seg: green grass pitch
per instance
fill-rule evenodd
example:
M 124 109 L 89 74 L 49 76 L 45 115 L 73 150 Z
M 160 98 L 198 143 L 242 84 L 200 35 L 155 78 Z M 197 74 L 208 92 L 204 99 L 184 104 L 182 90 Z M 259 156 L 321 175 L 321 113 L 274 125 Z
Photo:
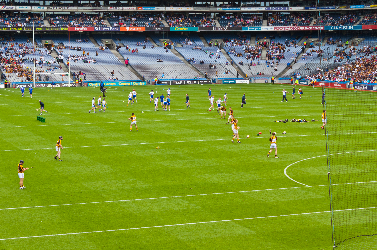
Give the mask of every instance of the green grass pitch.
M 325 141 L 325 133 L 321 128 L 322 94 L 320 88 L 303 87 L 302 99 L 291 97 L 292 87 L 287 85 L 250 84 L 238 85 L 171 86 L 171 111 L 154 111 L 154 105 L 148 101 L 150 89 L 166 96 L 167 86 L 110 87 L 107 93 L 108 108 L 106 112 L 88 113 L 92 98 L 100 95 L 99 88 L 36 88 L 31 99 L 26 88 L 24 98 L 18 89 L 0 89 L 0 181 L 0 249 L 331 249 L 333 245 L 331 234 Z M 207 91 L 210 86 L 216 100 L 227 92 L 228 96 L 227 108 L 232 107 L 240 127 L 241 144 L 233 143 L 231 126 L 214 111 L 208 111 L 209 105 Z M 25 166 L 35 168 L 25 171 L 25 191 L 18 187 L 17 165 L 20 159 L 25 161 Z M 268 158 L 270 129 L 278 135 L 278 160 L 272 155 Z M 376 237 L 357 240 L 360 249 L 376 249 Z M 54 160 L 57 136 L 63 136 L 62 162 Z M 275 123 L 276 120 L 293 118 L 319 121 L 306 123 Z M 127 107 L 127 96 L 133 88 L 137 91 L 138 102 Z M 44 123 L 37 121 L 39 99 L 45 103 Z M 129 130 L 131 112 L 136 113 L 139 132 Z M 185 93 L 190 95 L 191 108 L 185 108 Z M 287 102 L 281 102 L 283 87 L 288 91 Z M 242 93 L 246 93 L 247 104 L 240 109 Z M 355 228 L 365 227 L 353 222 Z M 376 157 L 375 151 L 369 157 Z

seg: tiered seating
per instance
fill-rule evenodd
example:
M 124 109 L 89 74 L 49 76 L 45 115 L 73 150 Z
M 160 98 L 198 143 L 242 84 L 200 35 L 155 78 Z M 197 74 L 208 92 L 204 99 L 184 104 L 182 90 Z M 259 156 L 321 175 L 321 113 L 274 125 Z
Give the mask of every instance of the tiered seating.
M 89 27 L 93 26 L 104 27 L 108 27 L 105 23 L 102 18 L 97 15 L 88 15 L 82 14 L 80 15 L 76 15 L 70 16 L 72 15 L 64 16 L 52 16 L 48 17 L 49 22 L 51 27 Z
M 322 14 L 322 16 L 317 18 L 317 19 L 314 24 L 315 25 L 328 26 L 347 25 L 353 25 L 358 22 L 360 18 L 358 15 L 354 14 L 343 15 L 334 13 L 329 13 L 325 14 Z
M 344 67 L 337 65 L 324 70 L 313 73 L 305 78 L 313 80 L 316 79 L 337 81 L 348 81 L 352 80 L 354 82 L 371 84 L 369 83 L 377 83 L 377 55 L 376 53 L 373 55 L 365 57 L 363 56 L 347 62 L 341 65 Z
M 207 73 L 208 78 L 232 78 L 236 77 L 237 73 L 235 69 L 222 53 L 217 47 L 205 47 L 200 50 L 191 48 L 187 46 L 185 47 L 177 47 L 176 49 L 186 60 L 203 73 Z
M 194 25 L 197 27 L 212 27 L 216 26 L 216 23 L 214 19 L 206 16 L 206 14 L 190 14 L 189 17 L 192 21 L 192 23 L 196 23 Z
M 37 59 L 36 70 L 36 81 L 45 81 L 47 76 L 50 81 L 61 81 L 61 76 L 57 75 L 43 75 L 38 73 L 62 73 L 64 72 L 54 58 L 49 55 L 47 50 L 42 48 L 36 48 L 36 52 L 34 53 L 32 44 L 25 35 L 18 35 L 13 38 L 3 38 L 0 49 L 1 57 L 1 69 L 9 81 L 14 82 L 18 82 L 33 81 L 33 60 Z
M 44 37 L 44 39 L 52 39 L 56 44 L 63 43 L 66 47 L 62 49 L 56 49 L 57 53 L 63 55 L 66 65 L 70 56 L 70 62 L 71 72 L 79 73 L 79 71 L 84 72 L 86 76 L 86 80 L 108 80 L 112 79 L 125 80 L 136 80 L 139 78 L 135 74 L 125 67 L 125 65 L 108 49 L 101 50 L 94 45 L 86 36 L 71 35 L 70 42 L 67 37 L 62 35 L 63 36 L 58 36 Z M 110 75 L 113 70 L 114 72 L 114 76 Z M 73 49 L 80 47 L 81 50 Z M 98 56 L 95 55 L 97 51 Z
M 119 26 L 128 27 L 163 27 L 164 25 L 161 20 L 161 19 L 160 15 L 153 14 L 137 13 L 132 15 L 118 16 L 114 16 L 110 17 L 107 19 L 110 24 L 115 27 Z
M 30 15 L 26 14 L 22 14 L 18 16 L 7 16 L 4 14 L 0 16 L 0 27 L 33 27 L 33 20 L 34 22 L 34 26 L 37 27 L 43 27 L 44 25 L 43 19 L 40 15 L 36 14 Z
M 214 19 L 209 17 L 208 18 L 206 14 L 199 14 L 186 16 L 182 14 L 178 15 L 179 14 L 167 14 L 166 19 L 166 21 L 170 27 L 200 27 L 198 26 L 205 27 L 211 27 L 216 25 Z
M 368 14 L 364 16 L 363 17 L 362 21 L 358 24 L 363 25 L 376 25 L 377 23 L 377 14 L 375 13 L 373 14 Z
M 270 37 L 271 45 L 265 49 L 262 42 L 251 45 L 247 43 L 241 45 L 233 43 L 226 43 L 225 49 L 234 62 L 250 77 L 269 77 L 277 75 L 287 67 L 287 64 L 291 64 L 301 50 L 301 47 L 296 45 L 301 38 L 294 38 L 289 35 L 283 35 L 280 37 Z M 267 55 L 271 55 L 270 60 L 266 59 L 264 52 L 265 50 Z M 266 37 L 263 33 L 259 36 Z M 281 46 L 281 50 L 279 50 L 279 45 Z M 261 37 L 257 37 L 258 40 Z
M 263 15 L 252 15 L 244 14 L 240 16 L 236 15 L 234 15 L 222 16 L 219 20 L 219 22 L 221 26 L 233 27 L 250 26 L 262 26 L 263 19 Z
M 340 65 L 349 61 L 359 56 L 364 55 L 363 49 L 363 45 L 358 46 L 353 49 L 342 46 L 340 46 L 344 43 L 331 43 L 330 43 L 320 47 L 322 52 L 322 56 L 321 65 L 320 64 L 320 57 L 318 57 L 318 46 L 315 48 L 310 48 L 306 50 L 306 52 L 298 62 L 294 65 L 292 69 L 288 70 L 285 75 L 290 76 L 294 75 L 303 76 L 307 75 L 314 74 L 320 69 L 325 69 L 334 67 Z M 346 36 L 341 36 L 335 40 L 339 41 L 346 41 L 352 37 Z
M 277 26 L 309 26 L 312 20 L 312 14 L 308 13 L 281 14 L 277 13 L 279 14 L 274 14 L 268 18 L 268 25 Z
M 168 48 L 167 50 L 162 47 L 154 47 L 149 40 L 148 42 L 143 35 L 125 36 L 118 36 L 118 38 L 121 43 L 129 46 L 129 50 L 124 47 L 119 49 L 120 54 L 126 59 L 127 57 L 131 66 L 142 75 L 145 79 L 150 81 L 156 77 L 160 79 L 193 79 L 199 77 L 197 73 L 193 69 L 189 67 L 180 59 L 176 56 Z M 138 52 L 131 53 L 134 49 L 138 49 Z M 162 77 L 163 72 L 164 76 Z

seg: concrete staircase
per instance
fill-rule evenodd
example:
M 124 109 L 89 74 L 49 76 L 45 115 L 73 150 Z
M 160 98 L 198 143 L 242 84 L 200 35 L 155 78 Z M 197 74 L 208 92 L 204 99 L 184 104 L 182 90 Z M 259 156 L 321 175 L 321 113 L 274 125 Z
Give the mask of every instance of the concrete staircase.
M 328 36 L 329 37 L 324 37 L 324 38 L 321 45 L 324 46 L 325 46 L 327 42 L 330 37 Z
M 283 70 L 283 71 L 279 73 L 276 77 L 277 78 L 282 77 L 291 67 L 292 66 L 295 64 L 295 59 L 291 64 L 284 69 Z M 304 53 L 300 53 L 296 58 L 296 62 L 298 62 L 301 58 Z
M 218 20 L 215 20 L 216 26 L 217 27 L 221 27 L 220 22 L 219 24 Z
M 262 20 L 262 26 L 267 26 L 268 20 L 266 19 L 264 20 Z
M 97 42 L 93 37 L 89 35 L 89 38 L 92 43 L 97 47 L 101 47 L 100 46 Z
M 50 25 L 48 21 L 49 20 L 43 20 L 44 24 L 46 27 L 50 27 Z
M 150 37 L 148 35 L 147 40 L 149 40 L 155 47 L 159 47 L 160 46 L 156 44 L 154 40 Z
M 304 42 L 305 41 L 308 39 L 304 36 L 297 44 L 299 46 L 303 46 Z
M 191 68 L 201 76 L 205 78 L 205 74 L 204 74 L 195 67 L 189 63 L 187 61 L 176 49 L 170 49 L 171 52 L 176 56 L 182 60 L 185 64 Z
M 125 58 L 117 51 L 113 49 L 110 49 L 110 50 L 113 54 L 114 55 L 121 61 L 124 66 L 125 64 Z M 129 67 L 128 65 L 129 70 L 130 70 L 141 80 L 143 80 L 143 77 L 134 69 L 130 63 L 129 62 Z
M 109 27 L 113 27 L 106 18 L 105 20 L 104 18 L 104 23 Z
M 256 36 L 252 34 L 250 40 L 250 45 L 254 45 L 252 46 L 256 45 Z
M 267 56 L 267 48 L 266 47 L 262 47 L 261 60 L 266 60 Z
M 209 46 L 206 40 L 203 36 L 199 36 L 204 45 L 204 47 L 209 47 Z
M 162 19 L 161 21 L 164 25 L 164 27 L 169 27 L 168 23 L 164 20 Z
M 361 18 L 353 25 L 357 25 L 363 20 L 363 16 L 359 17 Z
M 63 71 L 67 72 L 69 71 L 67 65 L 64 63 L 59 63 L 59 64 L 62 68 Z M 55 58 L 57 58 L 59 56 L 57 52 L 53 49 L 52 51 L 51 49 L 51 56 Z
M 233 62 L 233 66 L 236 70 L 239 73 L 240 77 L 245 78 L 246 74 L 239 66 L 237 63 L 232 60 L 232 59 L 224 49 L 221 49 L 221 51 L 225 57 L 226 57 L 229 62 Z

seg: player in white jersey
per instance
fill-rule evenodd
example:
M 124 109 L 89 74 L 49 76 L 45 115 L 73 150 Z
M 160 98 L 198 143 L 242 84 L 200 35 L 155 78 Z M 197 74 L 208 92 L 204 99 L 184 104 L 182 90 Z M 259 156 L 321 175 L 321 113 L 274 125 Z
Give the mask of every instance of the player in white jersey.
M 169 89 L 168 87 L 167 94 L 168 95 L 172 94 L 171 93 L 170 87 Z
M 149 92 L 150 98 L 150 104 L 152 100 L 153 102 L 154 98 L 153 95 L 154 97 L 154 92 L 152 89 L 150 93 Z
M 210 106 L 209 111 L 211 111 L 212 107 L 214 111 L 214 103 L 213 105 L 214 101 L 214 97 L 213 95 L 210 99 L 211 108 Z
M 99 111 L 103 110 L 100 108 L 102 107 L 102 103 L 101 96 L 99 96 L 97 103 L 97 108 L 101 110 Z
M 128 96 L 128 102 L 127 107 L 130 103 L 133 104 L 132 96 L 133 97 L 132 92 L 131 91 Z
M 158 100 L 160 100 L 156 97 L 154 100 L 155 110 L 156 111 L 158 111 Z
M 133 96 L 133 103 L 136 102 L 137 102 L 137 97 L 136 96 L 137 94 L 134 88 L 132 92 Z
M 224 96 L 224 101 L 223 101 L 226 107 L 226 103 L 228 98 L 227 97 L 227 93 L 225 93 Z
M 221 105 L 222 101 L 220 97 L 216 102 L 217 104 L 217 111 L 219 114 L 221 107 Z
M 102 102 L 102 108 L 103 106 L 102 110 L 105 112 L 107 104 L 106 100 L 105 102 L 105 97 Z
M 89 113 L 93 110 L 95 114 L 96 112 L 95 98 L 94 96 L 92 102 L 92 107 L 89 111 Z

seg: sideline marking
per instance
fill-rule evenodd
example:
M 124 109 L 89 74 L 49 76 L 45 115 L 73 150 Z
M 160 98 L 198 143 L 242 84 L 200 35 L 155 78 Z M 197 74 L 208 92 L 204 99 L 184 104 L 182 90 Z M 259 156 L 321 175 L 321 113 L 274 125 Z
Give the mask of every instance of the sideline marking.
M 300 162 L 307 160 L 316 158 L 321 157 L 325 157 L 328 155 L 320 155 L 322 156 L 318 156 L 302 159 L 300 160 L 290 164 L 284 169 L 284 172 L 285 176 L 296 183 L 300 184 L 304 186 L 309 187 L 308 185 L 304 184 L 293 179 L 287 174 L 287 169 L 291 166 Z M 377 151 L 375 150 L 367 150 L 370 151 Z M 358 152 L 364 152 L 362 151 L 355 151 Z M 349 152 L 344 152 L 347 153 L 351 153 Z M 343 154 L 341 153 L 336 153 L 339 154 Z M 303 135 L 298 135 L 301 136 Z M 329 154 L 332 155 L 334 154 Z M 345 183 L 348 184 L 350 183 Z M 366 183 L 365 181 L 364 183 Z
M 220 223 L 237 221 L 246 220 L 263 219 L 276 218 L 292 216 L 302 216 L 323 213 L 329 213 L 332 211 L 325 211 L 321 212 L 311 212 L 283 215 L 259 216 L 254 217 L 250 217 L 239 219 L 233 219 L 215 220 L 204 222 L 200 222 L 180 223 L 169 225 L 158 225 L 147 227 L 149 226 L 136 227 L 125 229 L 114 229 L 102 230 L 90 231 L 71 233 L 64 233 L 54 234 L 35 236 L 26 236 L 0 239 L 0 241 L 13 240 L 33 238 L 47 237 L 64 236 L 70 235 L 89 234 L 95 233 L 114 232 L 119 231 L 138 230 L 156 228 L 180 226 L 194 225 L 201 224 Z M 340 210 L 333 210 L 336 212 L 362 210 L 376 209 L 378 207 L 369 207 L 365 208 L 346 209 Z
M 106 203 L 127 202 L 131 202 L 149 200 L 176 198 L 193 197 L 199 197 L 217 195 L 225 195 L 241 193 L 241 194 L 246 193 L 250 193 L 263 192 L 279 190 L 296 189 L 303 188 L 305 187 L 289 187 L 287 188 L 282 188 L 266 189 L 256 190 L 240 191 L 218 192 L 220 193 L 214 192 L 216 193 L 189 195 L 173 196 L 167 197 L 145 198 L 141 198 L 124 200 L 120 200 L 96 202 L 87 202 L 67 204 L 50 205 L 42 206 L 16 207 L 18 208 L 0 208 L 0 211 L 5 210 L 31 209 L 36 208 L 43 208 L 52 207 L 65 206 L 84 205 L 95 204 Z M 333 186 L 342 185 L 350 185 L 368 183 L 377 183 L 377 181 L 370 181 L 366 182 L 345 183 L 339 184 L 332 184 Z M 322 185 L 306 186 L 306 188 L 319 187 L 325 187 L 329 185 L 325 185 L 321 184 Z

